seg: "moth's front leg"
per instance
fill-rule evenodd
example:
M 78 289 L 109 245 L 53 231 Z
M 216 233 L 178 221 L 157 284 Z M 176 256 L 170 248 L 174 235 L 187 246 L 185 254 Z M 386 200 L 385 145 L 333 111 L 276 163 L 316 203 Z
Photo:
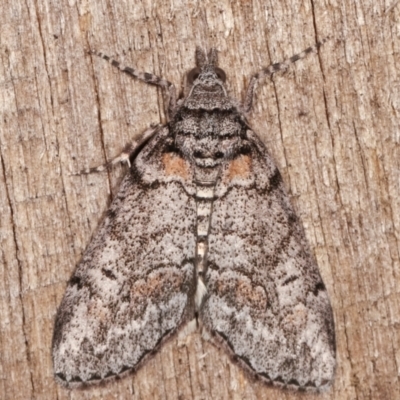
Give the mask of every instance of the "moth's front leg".
M 152 125 L 147 129 L 143 132 L 137 140 L 133 140 L 127 144 L 125 146 L 120 154 L 112 159 L 106 163 L 96 167 L 94 167 L 79 171 L 79 172 L 71 175 L 81 175 L 93 173 L 97 173 L 111 170 L 116 164 L 122 163 L 126 163 L 130 169 L 131 163 L 130 161 L 135 155 L 137 151 L 151 139 L 162 125 L 158 124 L 156 125 Z

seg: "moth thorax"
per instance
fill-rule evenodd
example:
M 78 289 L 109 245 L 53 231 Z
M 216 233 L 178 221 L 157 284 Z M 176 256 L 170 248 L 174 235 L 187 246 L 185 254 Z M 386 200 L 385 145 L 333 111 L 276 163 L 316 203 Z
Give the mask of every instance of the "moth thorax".
M 196 166 L 194 171 L 195 181 L 199 183 L 200 184 L 205 184 L 209 183 L 216 182 L 220 174 L 220 168 L 207 168 Z
M 194 111 L 185 108 L 171 125 L 175 132 L 175 145 L 183 155 L 197 167 L 202 168 L 213 168 L 220 165 L 238 154 L 243 146 L 243 125 L 234 112 L 228 112 L 220 110 L 209 111 L 203 110 Z

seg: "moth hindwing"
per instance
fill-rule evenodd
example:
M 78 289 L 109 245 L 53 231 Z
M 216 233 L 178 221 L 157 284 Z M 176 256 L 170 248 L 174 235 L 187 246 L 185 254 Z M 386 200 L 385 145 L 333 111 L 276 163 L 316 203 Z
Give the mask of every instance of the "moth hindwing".
M 326 289 L 307 244 L 302 227 L 293 210 L 278 170 L 263 144 L 246 122 L 243 111 L 250 111 L 255 87 L 259 77 L 281 70 L 320 45 L 320 43 L 285 62 L 268 67 L 253 76 L 242 108 L 228 96 L 225 84 L 225 73 L 217 67 L 217 51 L 196 49 L 196 67 L 187 75 L 187 89 L 183 98 L 177 102 L 174 85 L 151 74 L 139 72 L 97 53 L 117 67 L 140 80 L 161 86 L 169 99 L 166 108 L 169 119 L 167 125 L 150 127 L 140 141 L 132 142 L 117 160 L 130 160 L 129 171 L 97 232 L 89 244 L 70 281 L 56 317 L 53 341 L 53 360 L 56 379 L 63 385 L 71 387 L 102 381 L 136 369 L 169 337 L 194 318 L 245 368 L 265 382 L 284 387 L 306 390 L 318 390 L 328 387 L 333 380 L 336 362 L 333 316 Z

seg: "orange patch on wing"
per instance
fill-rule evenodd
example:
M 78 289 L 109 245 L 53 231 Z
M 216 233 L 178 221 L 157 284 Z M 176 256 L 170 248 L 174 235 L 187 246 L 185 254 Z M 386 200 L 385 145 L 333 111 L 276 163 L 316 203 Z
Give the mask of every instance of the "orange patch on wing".
M 255 309 L 265 310 L 268 300 L 266 294 L 264 290 L 261 286 L 253 286 L 248 279 L 242 279 L 238 280 L 236 290 L 236 298 L 239 304 L 243 306 L 248 306 Z
M 247 155 L 240 155 L 240 156 L 230 162 L 228 169 L 228 173 L 227 176 L 228 180 L 231 180 L 237 177 L 240 178 L 248 178 L 249 175 L 251 171 L 252 161 L 251 162 L 251 157 Z
M 163 296 L 167 297 L 169 293 L 181 292 L 181 287 L 184 282 L 184 278 L 181 274 L 175 273 L 171 273 L 171 271 L 156 271 L 148 276 L 147 278 L 136 281 L 132 286 L 131 291 L 131 297 L 138 301 L 143 301 L 143 299 L 154 299 Z
M 247 306 L 254 310 L 265 310 L 268 305 L 268 298 L 264 289 L 260 286 L 251 282 L 247 277 L 230 279 L 224 276 L 220 276 L 217 280 L 217 293 L 220 297 L 234 299 L 235 304 L 242 308 Z
M 299 305 L 294 308 L 292 313 L 288 315 L 283 319 L 281 324 L 286 330 L 290 331 L 304 329 L 307 323 L 308 317 L 308 312 L 304 305 Z
M 167 176 L 173 175 L 177 175 L 183 177 L 181 178 L 187 179 L 189 175 L 189 170 L 188 165 L 184 159 L 174 153 L 165 153 L 162 158 L 162 161 L 164 165 L 165 172 Z

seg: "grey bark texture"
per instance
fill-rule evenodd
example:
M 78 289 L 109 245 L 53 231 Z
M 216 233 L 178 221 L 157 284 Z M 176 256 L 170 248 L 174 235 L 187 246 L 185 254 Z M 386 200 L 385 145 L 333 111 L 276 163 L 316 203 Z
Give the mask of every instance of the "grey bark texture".
M 88 0 L 51 2 L 46 0 L 2 0 L 0 7 L 0 399 L 267 399 L 400 399 L 400 244 L 400 34 L 400 3 L 388 1 L 259 1 L 130 1 Z M 250 123 L 266 144 L 281 171 L 317 261 L 332 302 L 336 325 L 338 367 L 334 386 L 327 392 L 316 396 L 274 389 L 252 380 L 221 351 L 195 333 L 189 336 L 183 346 L 171 339 L 137 374 L 103 386 L 70 392 L 54 383 L 50 350 L 54 317 L 68 280 L 117 189 L 125 170 L 121 167 L 104 174 L 73 175 L 80 170 L 102 164 L 119 153 L 127 142 L 153 123 L 165 122 L 161 90 L 134 80 L 112 68 L 107 62 L 87 56 L 87 49 L 100 50 L 138 69 L 155 73 L 175 83 L 180 89 L 183 74 L 193 66 L 195 46 L 216 47 L 233 97 L 241 99 L 251 74 L 272 63 L 281 61 L 330 35 L 330 39 L 320 50 L 259 85 Z

